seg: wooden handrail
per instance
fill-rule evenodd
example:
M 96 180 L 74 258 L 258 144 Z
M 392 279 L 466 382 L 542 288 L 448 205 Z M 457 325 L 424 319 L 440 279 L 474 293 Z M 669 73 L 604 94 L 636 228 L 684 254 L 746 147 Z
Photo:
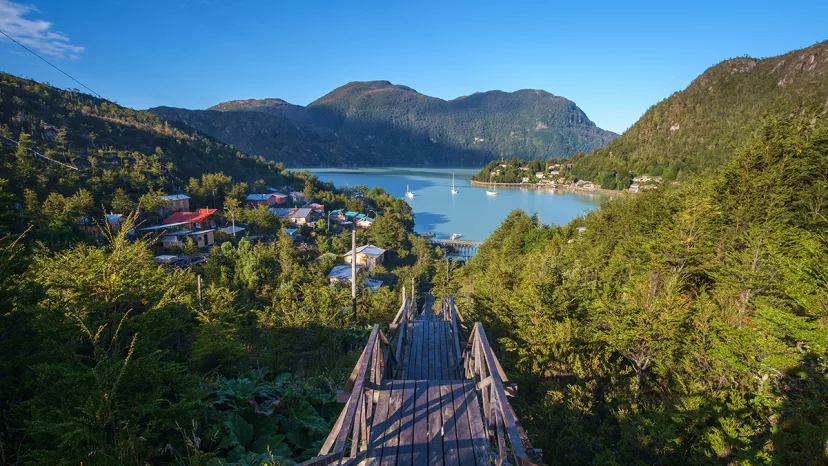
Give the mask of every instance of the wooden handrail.
M 466 376 L 474 380 L 481 395 L 481 400 L 483 405 L 484 417 L 489 427 L 489 435 L 497 446 L 498 464 L 507 462 L 507 440 L 516 464 L 529 465 L 533 464 L 527 456 L 524 444 L 525 434 L 523 435 L 518 419 L 507 398 L 505 374 L 491 347 L 481 323 L 476 321 L 469 339 L 469 343 L 466 347 L 464 360 L 466 368 Z

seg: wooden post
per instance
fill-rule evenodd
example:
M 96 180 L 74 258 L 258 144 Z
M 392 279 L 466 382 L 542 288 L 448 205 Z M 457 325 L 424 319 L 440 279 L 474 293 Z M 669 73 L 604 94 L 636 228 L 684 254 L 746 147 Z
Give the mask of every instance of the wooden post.
M 413 312 L 416 312 L 417 309 L 416 304 L 417 306 L 416 299 L 416 289 L 414 285 L 414 277 L 412 277 L 411 280 L 411 288 L 412 302 Z
M 356 242 L 355 227 L 352 230 L 352 296 L 352 317 L 353 321 L 357 321 L 357 311 L 356 288 L 356 282 L 357 278 L 356 273 L 356 264 L 357 260 L 356 251 Z
M 197 291 L 198 295 L 199 307 L 200 311 L 203 312 L 202 291 L 202 283 L 201 274 L 197 275 Z

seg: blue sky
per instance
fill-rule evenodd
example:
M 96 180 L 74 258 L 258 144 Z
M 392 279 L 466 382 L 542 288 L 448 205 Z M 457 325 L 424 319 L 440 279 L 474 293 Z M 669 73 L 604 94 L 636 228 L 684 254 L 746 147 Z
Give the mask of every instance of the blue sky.
M 349 81 L 382 79 L 409 86 L 425 94 L 447 99 L 484 90 L 544 89 L 575 101 L 598 126 L 619 132 L 630 126 L 647 108 L 685 86 L 713 63 L 736 56 L 768 57 L 828 40 L 828 1 L 600 2 L 372 1 L 350 1 L 144 0 L 0 0 L 0 28 L 38 51 L 103 96 L 127 106 L 141 109 L 159 105 L 203 108 L 228 99 L 279 97 L 302 106 Z M 78 86 L 7 40 L 0 37 L 0 70 L 65 87 Z

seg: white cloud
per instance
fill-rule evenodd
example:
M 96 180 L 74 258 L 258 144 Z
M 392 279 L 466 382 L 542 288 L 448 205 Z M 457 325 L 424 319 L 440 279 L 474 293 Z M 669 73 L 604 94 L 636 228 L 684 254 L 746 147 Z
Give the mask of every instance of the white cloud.
M 66 34 L 52 30 L 52 23 L 41 20 L 32 20 L 24 18 L 27 14 L 38 11 L 34 5 L 15 3 L 8 0 L 0 0 L 0 29 L 24 45 L 44 55 L 56 58 L 65 58 L 76 59 L 85 49 L 81 46 L 73 45 Z M 0 41 L 10 42 L 5 36 L 0 35 Z

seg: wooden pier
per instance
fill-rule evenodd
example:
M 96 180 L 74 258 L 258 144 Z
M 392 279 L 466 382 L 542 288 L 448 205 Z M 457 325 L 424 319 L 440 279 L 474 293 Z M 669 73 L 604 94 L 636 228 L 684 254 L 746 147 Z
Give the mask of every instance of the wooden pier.
M 478 465 L 501 464 L 534 465 L 527 452 L 538 453 L 529 447 L 528 439 L 506 397 L 514 395 L 514 391 L 490 346 L 481 323 L 475 323 L 469 330 L 451 298 L 442 300 L 441 310 L 435 312 L 427 302 L 423 312 L 417 312 L 410 299 L 405 299 L 390 327 L 390 338 L 376 324 L 340 398 L 345 406 L 317 457 L 302 464 L 309 466 L 334 464 L 353 465 Z
M 474 256 L 477 252 L 479 247 L 483 243 L 474 241 L 457 239 L 453 240 L 432 238 L 430 242 L 445 249 L 448 255 L 453 255 L 463 260 L 467 260 Z

